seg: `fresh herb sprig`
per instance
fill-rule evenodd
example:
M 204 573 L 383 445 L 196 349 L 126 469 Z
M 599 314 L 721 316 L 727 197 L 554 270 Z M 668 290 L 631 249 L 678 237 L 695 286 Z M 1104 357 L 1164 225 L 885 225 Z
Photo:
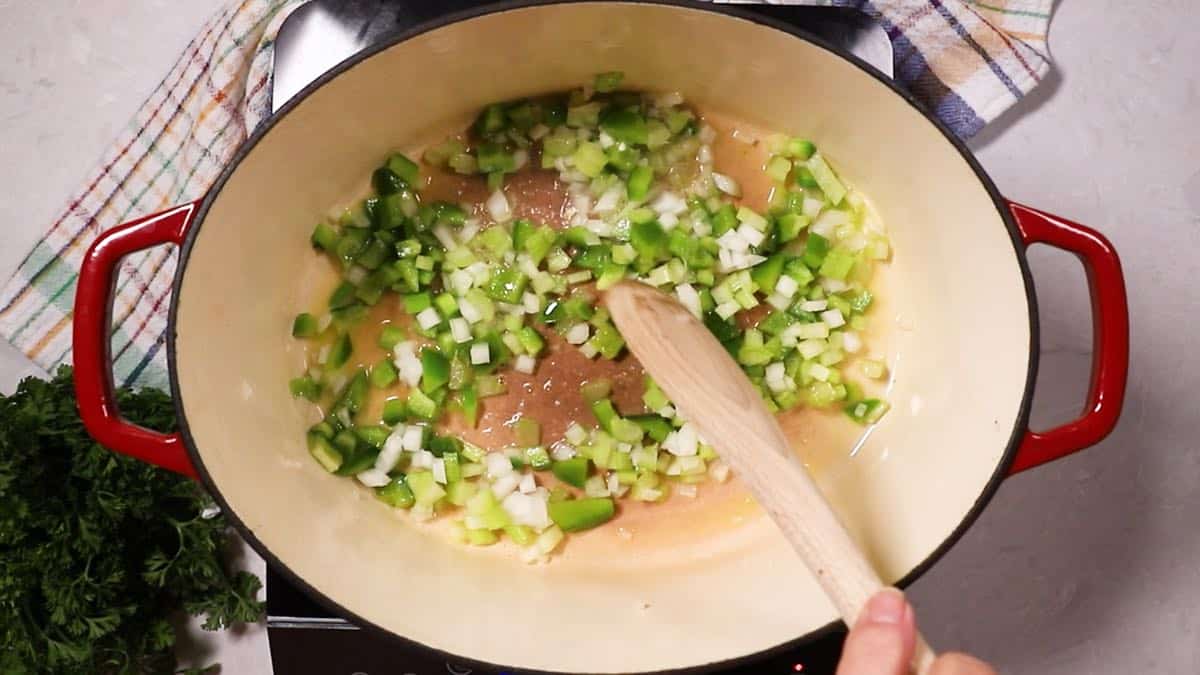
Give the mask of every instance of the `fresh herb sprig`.
M 169 618 L 181 612 L 205 616 L 204 629 L 215 630 L 260 619 L 264 607 L 255 597 L 262 584 L 252 573 L 228 571 L 221 555 L 228 538 L 227 523 L 212 507 L 212 500 L 191 480 L 106 450 L 88 435 L 79 417 L 69 368 L 61 368 L 52 380 L 25 379 L 12 396 L 0 396 L 0 672 L 8 674 L 169 673 L 178 671 L 173 649 L 177 634 Z M 174 410 L 167 395 L 154 390 L 121 391 L 117 394 L 122 414 L 142 425 L 166 432 L 174 427 Z

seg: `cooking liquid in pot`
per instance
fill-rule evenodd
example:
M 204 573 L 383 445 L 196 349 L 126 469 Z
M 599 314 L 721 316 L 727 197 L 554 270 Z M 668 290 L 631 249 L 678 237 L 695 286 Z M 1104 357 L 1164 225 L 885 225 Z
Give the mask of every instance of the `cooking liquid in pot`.
M 547 346 L 534 374 L 502 370 L 508 393 L 481 400 L 477 427 L 469 427 L 458 412 L 448 412 L 437 425 L 438 432 L 454 435 L 491 451 L 514 444 L 513 423 L 525 415 L 541 424 L 543 446 L 551 447 L 574 420 L 589 429 L 596 422 L 580 392 L 582 384 L 603 378 L 613 382 L 612 399 L 622 416 L 647 412 L 642 402 L 644 371 L 627 349 L 618 359 L 588 358 L 551 329 L 539 327 Z M 695 498 L 675 494 L 661 504 L 619 499 L 617 518 L 603 526 L 571 535 L 555 555 L 565 559 L 611 555 L 614 546 L 643 556 L 658 553 L 734 530 L 762 513 L 735 475 L 723 484 L 710 479 L 699 484 Z M 839 407 L 823 410 L 800 406 L 780 414 L 778 421 L 817 480 L 853 454 L 870 431 L 850 420 Z M 769 134 L 710 111 L 701 117 L 718 132 L 712 147 L 715 169 L 737 180 L 743 192 L 740 202 L 763 213 L 774 186 L 763 170 L 769 154 L 763 141 Z M 506 177 L 505 188 L 515 217 L 560 229 L 566 227 L 571 214 L 570 198 L 555 171 L 536 169 L 536 157 L 527 168 Z M 403 310 L 399 296 L 388 293 L 350 333 L 355 347 L 350 363 L 367 368 L 390 355 L 376 343 L 382 326 L 388 323 L 408 324 L 411 319 Z M 465 176 L 422 164 L 422 201 L 442 200 L 475 205 L 473 215 L 490 221 L 482 206 L 489 193 L 484 176 Z M 876 293 L 868 329 L 863 332 L 866 353 L 895 364 L 894 356 L 887 351 L 892 312 L 889 301 L 889 265 L 878 265 L 875 274 Z M 319 256 L 320 264 L 304 285 L 318 290 L 311 295 L 316 310 L 337 284 L 338 272 L 329 256 Z M 371 389 L 362 419 L 378 419 L 386 399 L 405 395 L 406 387 L 398 385 L 389 390 Z M 765 304 L 737 315 L 742 326 L 754 325 L 770 308 Z M 559 481 L 548 471 L 538 472 L 539 484 L 553 488 Z M 886 385 L 863 381 L 868 394 L 883 396 Z M 498 545 L 478 550 L 516 551 L 517 547 L 505 539 Z M 434 519 L 429 526 L 448 527 L 448 519 Z M 313 412 L 315 421 L 324 413 Z

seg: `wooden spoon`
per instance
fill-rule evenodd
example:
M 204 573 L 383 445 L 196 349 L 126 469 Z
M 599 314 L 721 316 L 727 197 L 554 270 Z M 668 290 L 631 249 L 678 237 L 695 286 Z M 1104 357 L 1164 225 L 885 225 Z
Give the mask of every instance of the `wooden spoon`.
M 738 474 L 761 506 L 765 509 L 817 579 L 847 624 L 852 626 L 869 598 L 884 587 L 882 580 L 846 530 L 791 447 L 776 420 L 735 361 L 699 320 L 672 298 L 640 282 L 624 281 L 607 290 L 605 303 L 631 351 L 677 407 Z M 919 633 L 912 668 L 922 675 L 929 670 L 935 655 Z

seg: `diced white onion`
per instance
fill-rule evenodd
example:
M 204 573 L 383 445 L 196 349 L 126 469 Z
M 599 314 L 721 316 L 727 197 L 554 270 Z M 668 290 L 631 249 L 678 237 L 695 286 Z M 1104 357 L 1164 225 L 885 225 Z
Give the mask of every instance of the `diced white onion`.
M 525 292 L 522 297 L 522 306 L 525 312 L 529 314 L 537 314 L 541 309 L 541 302 L 537 295 L 529 292 Z
M 400 425 L 392 432 L 386 440 L 383 447 L 374 464 L 374 468 L 385 473 L 390 472 L 396 465 L 403 450 L 403 442 L 404 426 Z
M 601 131 L 599 136 L 598 141 L 602 148 L 606 149 L 610 147 L 616 143 L 615 139 L 605 131 Z
M 738 230 L 730 230 L 717 238 L 717 242 L 720 247 L 734 252 L 744 252 L 748 250 L 750 246 L 750 242 L 742 236 Z
M 463 295 L 467 293 L 474 284 L 474 277 L 468 272 L 462 269 L 453 271 L 448 274 L 449 286 L 457 295 Z
M 573 421 L 564 432 L 565 439 L 572 444 L 579 445 L 585 442 L 588 437 L 588 433 L 582 426 Z
M 585 357 L 590 359 L 595 357 L 599 352 L 597 348 L 589 342 L 580 346 L 580 353 L 584 355 Z
M 523 253 L 516 257 L 518 268 L 527 276 L 532 277 L 537 275 L 539 271 L 537 266 L 527 254 Z
M 837 328 L 845 325 L 846 321 L 841 311 L 835 308 L 825 311 L 820 314 L 822 320 L 831 328 Z
M 592 210 L 594 213 L 607 214 L 616 210 L 625 192 L 623 185 L 616 185 L 603 193 L 597 201 Z
M 720 304 L 715 308 L 716 313 L 723 319 L 727 320 L 741 309 L 739 304 L 733 301 Z
M 411 425 L 406 428 L 403 437 L 403 446 L 404 450 L 415 453 L 421 450 L 424 437 L 425 427 L 418 425 Z
M 551 525 L 547 507 L 547 500 L 536 494 L 525 494 L 510 491 L 501 502 L 502 507 L 509 515 L 515 524 L 528 526 L 540 530 L 547 528 Z M 492 489 L 495 493 L 495 485 Z
M 692 314 L 698 318 L 702 317 L 702 312 L 701 299 L 698 293 L 692 285 L 685 283 L 675 287 L 676 294 L 681 304 L 689 310 Z
M 618 493 L 622 487 L 615 472 L 610 472 L 607 477 L 606 484 L 608 491 L 612 494 Z
M 737 228 L 737 233 L 752 246 L 756 247 L 762 244 L 765 239 L 765 234 L 757 229 L 747 224 L 743 224 Z
M 678 194 L 672 191 L 664 191 L 652 202 L 651 207 L 660 216 L 666 214 L 679 215 L 687 210 L 687 204 L 685 199 Z
M 386 472 L 371 468 L 356 474 L 356 478 L 364 485 L 368 487 L 380 487 L 385 486 L 391 481 Z
M 694 426 L 689 423 L 685 423 L 680 429 L 672 432 L 668 435 L 667 439 L 663 441 L 662 447 L 672 454 L 678 457 L 686 457 L 695 456 L 698 451 L 698 439 Z
M 492 484 L 492 490 L 494 495 L 499 499 L 503 499 L 514 492 L 519 484 L 521 478 L 520 474 L 514 472 L 496 479 Z
M 684 483 L 679 485 L 675 489 L 677 494 L 685 497 L 692 498 L 696 497 L 698 493 L 697 485 Z
M 713 161 L 713 153 L 711 145 L 703 144 L 699 149 L 697 153 L 697 161 L 702 164 L 711 164 Z
M 824 207 L 824 201 L 810 197 L 805 197 L 801 205 L 802 214 L 811 219 L 816 218 Z
M 811 339 L 798 343 L 797 349 L 801 356 L 805 359 L 811 360 L 821 354 L 828 346 L 826 341 L 819 339 Z
M 799 289 L 798 282 L 792 277 L 785 275 L 781 275 L 775 286 L 774 291 L 781 296 L 787 298 L 792 298 Z
M 572 225 L 582 224 L 586 219 L 587 214 L 591 211 L 591 197 L 585 193 L 576 195 L 572 198 L 572 203 L 574 210 L 574 214 L 572 218 Z
M 481 261 L 477 261 L 469 265 L 466 270 L 472 275 L 475 285 L 480 285 L 487 282 L 490 278 L 492 274 L 492 270 L 488 264 Z
M 821 299 L 816 300 L 810 300 L 800 303 L 800 310 L 808 312 L 822 312 L 826 310 L 828 306 L 827 300 Z
M 742 193 L 740 185 L 730 176 L 717 172 L 713 172 L 712 176 L 715 186 L 722 192 L 734 197 L 740 197 Z
M 459 311 L 462 316 L 467 322 L 472 324 L 477 323 L 482 320 L 483 316 L 481 312 L 470 301 L 465 298 L 458 298 Z
M 782 311 L 787 310 L 791 303 L 791 299 L 774 292 L 766 299 L 767 303 L 776 309 Z
M 438 457 L 434 459 L 431 468 L 434 479 L 437 483 L 446 484 L 447 482 L 445 463 L 443 458 Z
M 488 477 L 494 479 L 512 474 L 514 471 L 509 457 L 502 453 L 498 452 L 492 452 L 485 455 L 484 461 Z
M 484 342 L 477 342 L 470 347 L 470 358 L 472 365 L 483 365 L 490 362 L 490 348 L 488 343 Z
M 699 128 L 698 138 L 702 144 L 711 144 L 716 138 L 716 132 L 714 128 L 708 124 L 704 124 Z
M 468 322 L 463 317 L 456 317 L 449 320 L 449 324 L 451 335 L 456 343 L 461 344 L 469 341 L 473 338 Z
M 488 198 L 485 205 L 488 212 L 495 221 L 499 223 L 507 222 L 512 217 L 512 212 L 510 204 L 505 194 L 501 189 L 497 189 Z
M 862 340 L 856 331 L 846 331 L 842 336 L 842 346 L 844 351 L 848 353 L 856 353 L 860 351 L 863 345 Z
M 568 343 L 574 345 L 580 345 L 586 342 L 590 336 L 590 327 L 588 323 L 580 322 L 571 327 L 566 333 L 565 338 Z
M 730 475 L 730 467 L 722 461 L 714 461 L 709 468 L 709 473 L 711 477 L 719 483 L 723 483 L 727 481 Z
M 429 330 L 439 325 L 442 320 L 440 315 L 434 307 L 428 307 L 417 314 L 416 319 L 420 327 L 425 330 Z
M 810 231 L 819 234 L 824 237 L 831 238 L 834 233 L 839 226 L 849 223 L 850 219 L 849 214 L 844 211 L 833 209 L 822 211 L 809 227 Z
M 415 468 L 430 469 L 432 470 L 435 458 L 435 456 L 430 452 L 426 450 L 420 450 L 412 454 L 411 466 Z
M 669 419 L 676 417 L 676 411 L 674 407 L 670 405 L 668 405 L 661 408 L 655 413 L 660 416 Z
M 444 225 L 440 225 L 434 228 L 433 233 L 445 249 L 450 250 L 456 248 L 458 244 L 449 228 Z
M 774 380 L 779 381 L 783 381 L 786 375 L 786 366 L 781 362 L 775 362 L 766 366 L 764 370 L 764 379 L 768 381 Z
M 679 223 L 678 216 L 671 213 L 667 213 L 659 216 L 658 222 L 665 230 L 669 231 L 675 227 Z
M 567 443 L 561 441 L 556 443 L 551 447 L 550 454 L 555 461 L 562 461 L 573 458 L 577 453 L 574 447 Z
M 828 381 L 831 371 L 823 365 L 819 363 L 812 363 L 809 369 L 809 374 L 815 379 L 823 382 Z
M 826 277 L 822 277 L 820 280 L 821 287 L 826 291 L 830 293 L 838 293 L 847 290 L 850 286 L 845 282 L 841 280 Z
M 477 218 L 470 218 L 465 221 L 458 234 L 459 240 L 464 243 L 469 242 L 479 230 L 481 226 L 480 220 Z
M 404 341 L 396 345 L 393 350 L 394 358 L 393 362 L 397 369 L 400 377 L 408 386 L 415 386 L 419 383 L 423 370 L 420 360 L 415 355 L 414 343 L 410 341 Z
M 536 368 L 536 359 L 533 357 L 526 354 L 521 354 L 515 360 L 513 368 L 518 372 L 526 374 L 533 374 Z
M 533 473 L 529 472 L 523 474 L 518 485 L 518 490 L 523 494 L 531 494 L 536 490 L 537 486 Z
M 515 166 L 514 168 L 518 171 L 524 167 L 525 167 L 529 160 L 529 154 L 527 150 L 523 148 L 520 148 L 513 153 L 513 158 Z

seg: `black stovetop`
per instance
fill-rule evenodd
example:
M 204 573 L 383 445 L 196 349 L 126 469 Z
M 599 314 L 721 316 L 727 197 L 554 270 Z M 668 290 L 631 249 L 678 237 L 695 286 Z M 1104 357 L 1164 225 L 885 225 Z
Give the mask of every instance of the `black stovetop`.
M 324 609 L 269 567 L 266 580 L 268 612 L 268 630 L 273 666 L 277 675 L 502 675 L 511 671 L 465 664 L 431 650 L 356 628 Z M 719 675 L 833 675 L 844 634 L 839 631 L 809 643 L 801 648 L 790 650 L 738 668 L 729 668 L 718 671 Z

